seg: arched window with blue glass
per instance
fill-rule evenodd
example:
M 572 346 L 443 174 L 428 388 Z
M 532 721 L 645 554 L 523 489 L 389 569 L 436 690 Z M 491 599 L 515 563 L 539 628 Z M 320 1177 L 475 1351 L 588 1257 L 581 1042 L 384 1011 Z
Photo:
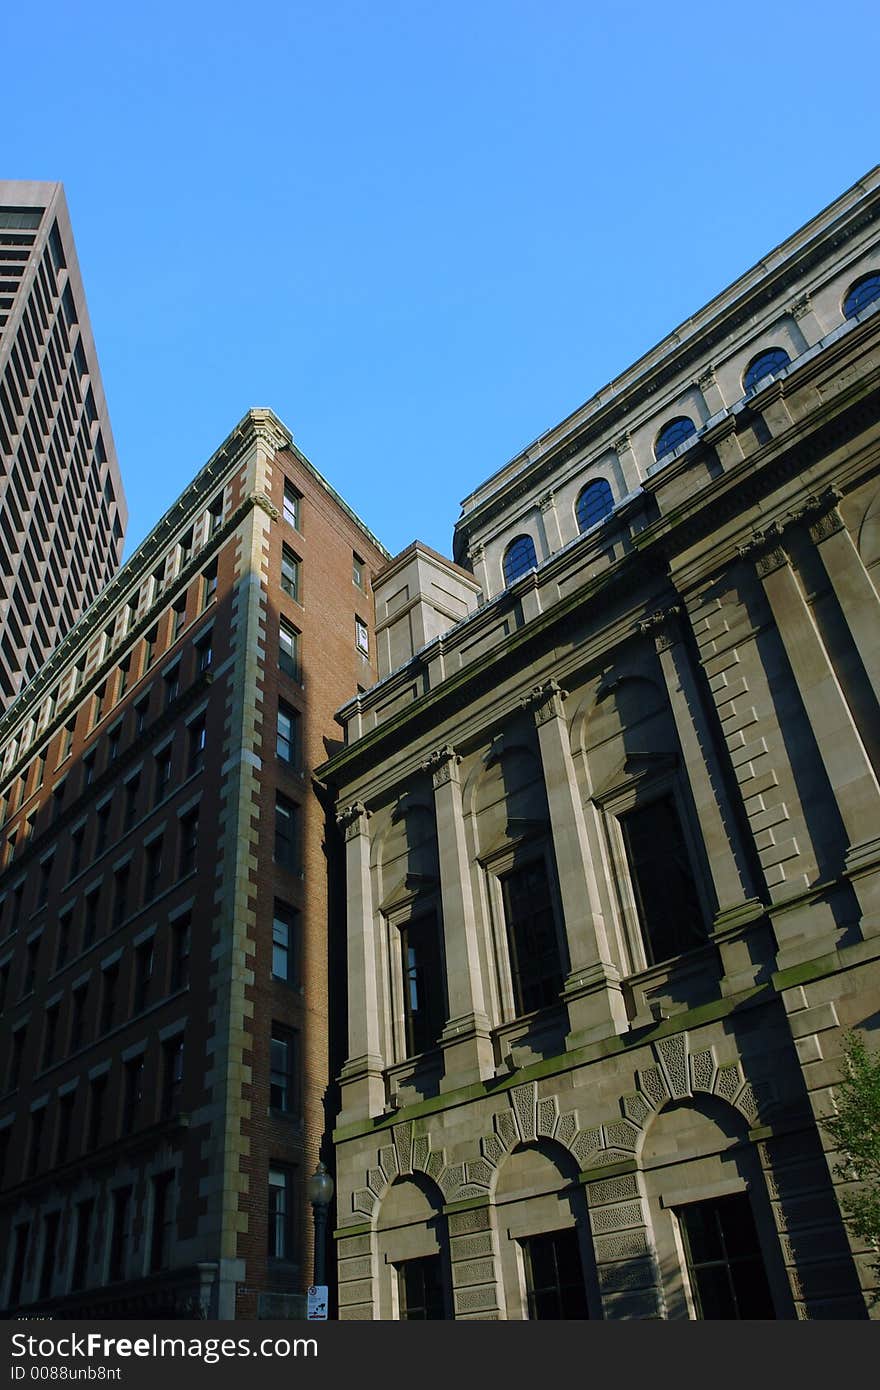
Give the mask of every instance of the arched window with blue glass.
M 598 479 L 587 484 L 578 496 L 576 507 L 576 515 L 579 531 L 583 532 L 595 525 L 612 512 L 614 503 L 610 484 L 604 479 Z
M 690 418 L 682 416 L 674 418 L 663 427 L 657 437 L 654 448 L 655 459 L 659 460 L 674 451 L 686 440 L 696 433 L 696 426 Z
M 509 586 L 526 573 L 537 566 L 537 557 L 534 543 L 531 537 L 524 534 L 515 538 L 506 549 L 503 561 L 503 569 L 505 584 Z
M 783 370 L 790 362 L 790 358 L 785 349 L 778 347 L 773 347 L 763 351 L 754 357 L 747 367 L 743 377 L 743 387 L 746 394 L 757 387 L 761 382 Z
M 872 272 L 857 279 L 850 287 L 844 300 L 843 307 L 844 316 L 848 319 L 856 317 L 860 313 L 870 304 L 880 298 L 880 273 Z

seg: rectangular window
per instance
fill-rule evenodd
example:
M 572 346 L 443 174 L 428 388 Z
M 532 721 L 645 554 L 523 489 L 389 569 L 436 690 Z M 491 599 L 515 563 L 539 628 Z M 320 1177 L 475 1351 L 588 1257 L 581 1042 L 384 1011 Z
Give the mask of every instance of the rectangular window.
M 201 611 L 207 609 L 213 601 L 217 593 L 218 577 L 218 566 L 215 559 L 202 573 L 201 584 Z
M 95 856 L 101 856 L 108 846 L 110 818 L 112 807 L 112 803 L 108 801 L 98 808 L 96 814 Z
M 501 876 L 502 897 L 508 939 L 513 990 L 517 1014 L 523 1014 L 557 1002 L 563 983 L 563 973 L 546 869 L 543 860 L 536 860 Z
M 223 495 L 222 493 L 213 500 L 208 509 L 209 517 L 209 537 L 214 535 L 219 529 L 222 524 L 223 516 Z
M 283 520 L 299 531 L 301 497 L 286 479 L 284 485 L 283 508 Z
M 213 651 L 212 647 L 213 631 L 210 627 L 207 632 L 203 633 L 195 643 L 197 670 L 203 672 L 211 668 L 213 660 Z
M 25 1222 L 16 1227 L 13 1260 L 8 1299 L 8 1309 L 13 1309 L 19 1304 L 24 1274 L 26 1257 L 30 1234 L 30 1223 Z
M 529 1320 L 558 1320 L 587 1319 L 589 1315 L 577 1231 L 570 1229 L 534 1236 L 522 1241 L 527 1295 L 528 1316 Z
M 150 940 L 138 946 L 135 951 L 134 1013 L 140 1013 L 145 1009 L 150 1001 L 150 993 L 154 963 L 154 953 L 153 942 Z
M 361 654 L 369 656 L 369 633 L 367 623 L 359 617 L 356 616 L 355 620 L 356 636 L 356 645 Z
M 127 1062 L 124 1067 L 122 1129 L 123 1136 L 131 1135 L 140 1117 L 143 1094 L 144 1060 L 141 1056 Z
M 92 783 L 94 779 L 95 765 L 95 754 L 93 750 L 91 753 L 83 757 L 82 761 L 83 775 L 83 789 L 88 788 Z
M 70 754 L 73 743 L 75 731 L 75 719 L 65 725 L 62 741 L 61 754 L 59 763 L 65 760 Z
M 188 987 L 189 981 L 190 947 L 190 916 L 187 914 L 171 924 L 171 967 L 169 988 L 172 993 Z
M 12 1034 L 12 1047 L 11 1045 L 7 1090 L 17 1089 L 19 1083 L 26 1035 L 26 1030 L 23 1025 Z
M 95 889 L 84 898 L 83 919 L 83 938 L 82 947 L 84 951 L 94 943 L 98 933 L 99 915 L 99 905 L 100 889 Z
M 295 1256 L 294 1226 L 293 1222 L 295 1169 L 279 1165 L 272 1165 L 269 1170 L 268 1211 L 268 1256 L 274 1259 L 293 1260 Z
M 150 1271 L 157 1272 L 169 1267 L 171 1260 L 174 1224 L 173 1217 L 174 1193 L 174 1172 L 166 1172 L 153 1178 L 153 1201 L 152 1226 L 150 1244 Z
M 295 679 L 299 680 L 299 632 L 282 618 L 280 622 L 279 633 L 279 669 Z
M 278 759 L 290 765 L 296 765 L 299 760 L 299 714 L 283 701 L 279 701 L 277 717 L 276 742 L 276 751 Z
M 88 990 L 87 982 L 72 991 L 71 1009 L 70 1052 L 74 1053 L 82 1047 L 85 1041 L 85 1026 Z
M 361 590 L 365 590 L 365 576 L 366 574 L 365 563 L 358 554 L 353 552 L 352 567 L 352 576 L 354 584 Z
M 280 794 L 276 794 L 274 856 L 276 863 L 293 872 L 299 869 L 298 847 L 298 806 Z
M 182 537 L 178 547 L 179 557 L 178 572 L 184 569 L 191 559 L 193 554 L 194 537 L 194 533 L 191 527 L 188 532 Z
M 194 809 L 180 819 L 180 847 L 179 874 L 181 878 L 195 871 L 198 846 L 198 838 L 199 816 L 198 807 Z
M 185 595 L 175 603 L 173 607 L 173 618 L 172 641 L 176 641 L 186 623 L 186 597 Z
M 179 1108 L 183 1082 L 184 1052 L 184 1038 L 182 1033 L 162 1044 L 162 1071 L 161 1116 L 165 1118 L 176 1112 Z
M 705 932 L 701 910 L 680 820 L 673 795 L 668 795 L 619 817 L 647 962 L 653 964 L 694 949 L 705 943 Z
M 438 1254 L 402 1262 L 397 1266 L 400 1315 L 401 1320 L 441 1320 L 445 1318 L 444 1297 L 441 1256 Z
M 70 1150 L 70 1143 L 71 1137 L 75 1132 L 73 1122 L 74 1110 L 76 1095 L 74 1091 L 68 1091 L 59 1098 L 57 1110 L 57 1133 L 55 1163 L 57 1167 L 66 1163 Z
M 121 735 L 119 730 L 115 729 L 108 735 L 108 764 L 113 763 L 118 757 L 120 749 Z
M 77 1204 L 77 1215 L 72 1280 L 72 1290 L 78 1290 L 84 1287 L 87 1280 L 90 1258 L 90 1250 L 94 1208 L 94 1199 L 88 1199 Z
M 55 967 L 56 971 L 61 969 L 68 959 L 72 934 L 73 911 L 72 907 L 59 915 L 56 943 L 56 954 Z
M 71 835 L 71 858 L 70 877 L 75 878 L 82 868 L 82 846 L 86 836 L 86 826 L 79 826 Z
M 158 639 L 158 627 L 154 626 L 144 637 L 144 655 L 143 672 L 148 671 L 154 663 Z
M 125 784 L 124 828 L 126 831 L 132 828 L 137 818 L 140 779 L 139 775 L 130 778 Z
M 44 1025 L 44 1039 L 42 1063 L 43 1070 L 50 1067 L 55 1059 L 60 1011 L 60 1004 L 57 1003 L 45 1010 Z
M 206 744 L 206 717 L 202 715 L 188 726 L 188 776 L 193 776 L 203 770 Z
M 155 755 L 154 762 L 154 793 L 153 802 L 154 806 L 161 802 L 167 794 L 171 783 L 173 762 L 172 757 L 172 745 L 169 744 Z
M 300 590 L 300 561 L 292 550 L 284 544 L 282 548 L 281 567 L 281 577 L 280 581 L 283 592 L 293 599 L 299 602 Z
M 131 1228 L 132 1187 L 117 1189 L 113 1196 L 113 1213 L 109 1269 L 109 1279 L 114 1282 L 126 1277 Z
M 40 864 L 37 888 L 36 907 L 41 908 L 47 904 L 49 893 L 53 862 L 53 858 L 49 857 Z
M 27 1171 L 29 1176 L 35 1175 L 38 1170 L 45 1122 L 46 1107 L 44 1106 L 31 1113 L 29 1153 L 28 1152 Z
M 102 989 L 100 1027 L 101 1033 L 108 1033 L 115 1023 L 119 973 L 119 965 L 116 963 L 105 968 L 102 973 Z
M 727 1320 L 750 1319 L 772 1319 L 776 1316 L 765 1270 L 749 1196 L 744 1192 L 703 1202 L 688 1204 L 677 1213 L 684 1243 L 689 1281 L 697 1319 Z
M 117 690 L 116 695 L 117 701 L 121 699 L 125 693 L 127 689 L 129 681 L 131 657 L 126 657 L 118 666 Z
M 298 1042 L 296 1032 L 273 1022 L 270 1045 L 270 1108 L 288 1114 L 299 1114 L 298 1064 Z
M 96 726 L 100 721 L 103 716 L 105 706 L 106 694 L 106 684 L 102 684 L 96 691 L 94 697 L 92 727 Z
M 298 981 L 298 913 L 285 903 L 275 900 L 273 927 L 272 976 L 294 986 Z
M 180 693 L 180 666 L 179 663 L 163 676 L 164 698 L 164 708 L 168 709 L 178 697 Z
M 134 707 L 135 715 L 135 735 L 136 737 L 142 734 L 147 726 L 149 707 L 149 694 L 145 694 L 141 699 L 137 701 Z
M 23 997 L 31 993 L 35 986 L 38 964 L 41 936 L 27 943 L 23 973 L 21 995 Z
M 89 1117 L 87 1139 L 87 1146 L 90 1152 L 100 1146 L 103 1137 L 104 1125 L 104 1116 L 108 1077 L 105 1073 L 91 1080 L 89 1099 Z
M 444 1023 L 446 1012 L 443 987 L 444 973 L 440 948 L 437 920 L 433 913 L 408 921 L 400 930 L 404 993 L 404 1009 L 407 1055 L 412 1056 L 436 1046 Z
M 129 907 L 130 877 L 130 864 L 125 864 L 118 869 L 114 875 L 113 906 L 113 928 L 120 926 L 127 916 Z
M 160 889 L 162 873 L 162 861 L 163 837 L 159 836 L 147 846 L 144 857 L 144 904 L 151 902 L 157 897 Z

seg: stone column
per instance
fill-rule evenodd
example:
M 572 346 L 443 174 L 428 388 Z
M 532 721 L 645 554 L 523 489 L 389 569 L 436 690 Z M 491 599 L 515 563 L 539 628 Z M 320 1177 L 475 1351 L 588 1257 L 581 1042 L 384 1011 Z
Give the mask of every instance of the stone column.
M 865 938 L 880 932 L 880 787 L 812 615 L 782 545 L 782 527 L 774 522 L 739 551 L 741 555 L 754 560 L 802 700 L 849 842 L 845 867 L 862 910 L 861 931 Z
M 710 418 L 722 411 L 726 404 L 716 378 L 714 367 L 710 367 L 696 380 L 694 384 L 701 394 L 705 403 Z
M 342 1092 L 340 1122 L 344 1123 L 382 1113 L 385 1105 L 384 1063 L 380 1040 L 380 998 L 370 866 L 369 814 L 362 802 L 355 802 L 339 811 L 336 821 L 345 834 L 346 850 L 348 1004 L 348 1057 L 340 1076 Z
M 542 519 L 546 551 L 548 555 L 560 550 L 563 544 L 556 507 L 554 491 L 551 489 L 539 499 L 539 503 Z
M 758 966 L 743 938 L 745 927 L 763 913 L 763 904 L 756 897 L 728 809 L 726 819 L 722 809 L 726 804 L 720 763 L 682 631 L 683 609 L 676 605 L 655 613 L 639 624 L 640 631 L 654 639 L 683 757 L 683 763 L 697 812 L 718 907 L 713 924 L 713 937 L 719 949 L 724 969 L 722 993 L 734 993 L 755 983 Z
M 837 489 L 830 488 L 822 495 L 808 498 L 804 506 L 793 514 L 792 520 L 802 521 L 808 526 L 809 536 L 816 546 L 875 695 L 880 701 L 880 598 L 836 506 L 841 496 Z
M 824 331 L 815 313 L 809 292 L 803 292 L 791 305 L 791 313 L 798 325 L 808 347 L 814 346 L 824 335 Z
M 573 1047 L 626 1031 L 628 1025 L 618 969 L 613 962 L 590 851 L 583 806 L 579 794 L 563 702 L 566 694 L 553 679 L 533 690 L 521 703 L 534 713 L 544 774 L 568 949 L 570 969 L 563 992 L 569 1015 L 568 1046 Z
M 617 456 L 627 491 L 632 491 L 637 485 L 642 475 L 637 463 L 632 446 L 631 437 L 628 431 L 624 431 L 619 437 L 612 442 L 612 448 Z
M 444 1072 L 440 1090 L 447 1090 L 495 1075 L 495 1060 L 485 1002 L 468 854 L 466 845 L 459 773 L 460 757 L 450 745 L 445 745 L 431 754 L 421 767 L 432 774 L 438 845 L 449 1017 L 440 1038 L 444 1059 Z

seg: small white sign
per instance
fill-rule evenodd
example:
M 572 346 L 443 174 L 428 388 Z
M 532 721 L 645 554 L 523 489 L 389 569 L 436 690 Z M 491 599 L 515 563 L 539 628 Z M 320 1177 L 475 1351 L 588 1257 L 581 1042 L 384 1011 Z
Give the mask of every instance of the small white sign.
M 328 1286 L 322 1285 L 320 1286 L 309 1286 L 307 1293 L 307 1320 L 328 1320 Z

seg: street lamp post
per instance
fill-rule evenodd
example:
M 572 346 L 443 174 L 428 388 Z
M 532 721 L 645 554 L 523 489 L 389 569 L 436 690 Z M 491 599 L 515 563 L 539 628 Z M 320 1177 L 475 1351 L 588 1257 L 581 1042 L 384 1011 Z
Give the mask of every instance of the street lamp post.
M 313 1281 L 315 1285 L 326 1285 L 326 1264 L 325 1255 L 328 1208 L 334 1192 L 334 1183 L 324 1163 L 320 1160 L 308 1183 L 308 1197 L 312 1206 L 314 1221 L 314 1268 Z

